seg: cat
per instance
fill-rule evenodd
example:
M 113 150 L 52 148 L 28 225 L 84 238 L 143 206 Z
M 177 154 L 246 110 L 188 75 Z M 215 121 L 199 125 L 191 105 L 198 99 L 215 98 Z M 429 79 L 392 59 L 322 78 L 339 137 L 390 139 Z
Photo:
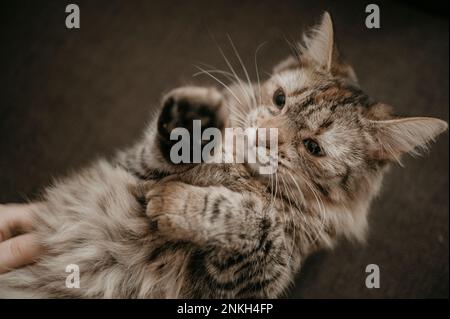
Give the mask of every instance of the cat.
M 10 298 L 273 298 L 284 294 L 307 256 L 320 249 L 333 247 L 340 237 L 364 242 L 368 226 L 367 216 L 371 202 L 379 191 L 383 177 L 391 163 L 398 162 L 404 153 L 417 154 L 440 134 L 447 130 L 447 123 L 439 119 L 423 117 L 398 118 L 388 105 L 371 100 L 360 88 L 353 67 L 341 61 L 335 45 L 331 17 L 325 12 L 320 23 L 305 36 L 295 55 L 289 57 L 274 68 L 272 76 L 260 85 L 247 83 L 240 80 L 222 90 L 200 87 L 184 87 L 173 90 L 164 96 L 160 113 L 147 128 L 142 139 L 129 149 L 119 152 L 113 161 L 100 160 L 89 167 L 48 187 L 34 212 L 36 233 L 46 252 L 35 264 L 0 275 L 0 296 Z M 270 127 L 278 129 L 279 162 L 276 174 L 260 175 L 256 164 L 172 164 L 169 154 L 174 142 L 170 138 L 171 129 L 180 126 L 192 130 L 192 119 L 202 119 L 202 127 Z M 80 288 L 66 288 L 66 265 L 77 264 L 80 270 Z

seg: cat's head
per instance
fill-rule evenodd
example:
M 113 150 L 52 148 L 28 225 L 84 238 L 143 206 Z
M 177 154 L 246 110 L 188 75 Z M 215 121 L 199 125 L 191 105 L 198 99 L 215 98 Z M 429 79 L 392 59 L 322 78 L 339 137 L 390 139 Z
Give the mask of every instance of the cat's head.
M 320 24 L 304 37 L 303 44 L 298 47 L 298 55 L 290 57 L 275 67 L 273 75 L 262 84 L 259 92 L 261 99 L 257 108 L 248 114 L 247 125 L 266 128 L 273 127 L 278 129 L 278 145 L 277 191 L 289 198 L 311 207 L 326 207 L 327 214 L 336 214 L 327 218 L 335 220 L 334 231 L 361 238 L 364 232 L 367 210 L 373 196 L 378 192 L 383 172 L 390 162 L 398 162 L 403 154 L 408 153 L 416 154 L 447 129 L 447 122 L 438 119 L 426 117 L 396 117 L 389 106 L 372 101 L 359 87 L 353 69 L 340 61 L 334 41 L 332 21 L 328 13 L 324 13 Z M 340 220 L 340 216 L 345 215 L 345 219 Z M 348 227 L 356 228 L 349 232 Z M 349 223 L 356 223 L 353 227 Z

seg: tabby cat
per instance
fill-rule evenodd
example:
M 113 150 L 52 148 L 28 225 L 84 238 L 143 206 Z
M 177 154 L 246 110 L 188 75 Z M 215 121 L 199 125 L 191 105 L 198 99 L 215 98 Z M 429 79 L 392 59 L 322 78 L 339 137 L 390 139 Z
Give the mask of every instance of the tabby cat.
M 222 91 L 213 88 L 185 87 L 174 90 L 164 97 L 160 114 L 149 126 L 141 140 L 128 150 L 119 153 L 113 161 L 100 160 L 88 168 L 47 188 L 35 211 L 35 233 L 47 251 L 35 264 L 0 275 L 0 297 L 87 298 L 269 298 L 280 296 L 287 288 L 306 257 L 316 250 L 333 246 L 340 237 L 363 242 L 367 228 L 367 217 L 370 204 L 379 191 L 383 175 L 391 163 L 399 161 L 403 153 L 416 154 L 447 129 L 447 123 L 438 119 L 423 117 L 400 118 L 393 115 L 389 106 L 372 101 L 359 87 L 354 71 L 340 59 L 335 47 L 331 17 L 325 12 L 320 24 L 305 36 L 295 55 L 276 66 L 271 77 L 260 85 L 251 85 L 239 80 Z M 171 164 L 169 153 L 174 141 L 169 140 L 171 129 L 180 126 L 192 130 L 192 119 L 201 119 L 203 127 L 261 127 L 278 129 L 279 164 L 275 175 L 259 175 L 257 165 L 239 164 Z M 81 279 L 79 288 L 66 288 L 66 265 L 79 265 Z

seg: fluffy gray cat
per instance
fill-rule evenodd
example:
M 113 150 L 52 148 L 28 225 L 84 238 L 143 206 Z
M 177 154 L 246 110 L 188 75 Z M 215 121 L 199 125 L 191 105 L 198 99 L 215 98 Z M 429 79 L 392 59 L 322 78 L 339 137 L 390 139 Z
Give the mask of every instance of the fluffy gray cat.
M 119 153 L 113 161 L 100 160 L 88 168 L 58 182 L 47 188 L 35 211 L 35 233 L 46 252 L 35 264 L 0 275 L 0 297 L 85 298 L 270 298 L 280 296 L 289 285 L 305 258 L 318 249 L 332 247 L 340 237 L 364 241 L 370 203 L 379 191 L 382 179 L 390 163 L 398 161 L 403 154 L 417 152 L 447 129 L 447 123 L 438 119 L 422 117 L 401 118 L 394 116 L 387 105 L 372 101 L 359 87 L 353 69 L 339 59 L 333 40 L 333 29 L 330 17 L 326 12 L 320 24 L 309 33 L 298 47 L 298 55 L 290 57 L 278 65 L 269 79 L 260 85 L 248 85 L 239 81 L 222 91 L 210 88 L 186 87 L 174 90 L 165 96 L 160 114 L 147 129 L 142 139 L 134 147 Z M 255 165 L 239 164 L 172 164 L 169 155 L 173 143 L 170 139 L 170 129 L 180 126 L 191 129 L 192 119 L 202 119 L 203 127 L 272 127 L 278 129 L 279 164 L 275 175 L 260 175 Z M 80 288 L 66 288 L 66 265 L 77 264 L 81 274 Z

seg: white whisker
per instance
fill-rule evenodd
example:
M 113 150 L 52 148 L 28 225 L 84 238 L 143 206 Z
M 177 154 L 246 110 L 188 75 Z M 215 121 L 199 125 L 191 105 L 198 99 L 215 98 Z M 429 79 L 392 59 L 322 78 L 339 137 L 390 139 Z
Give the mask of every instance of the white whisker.
M 251 81 L 249 75 L 245 66 L 230 36 L 231 35 L 227 35 L 233 50 L 237 58 L 240 63 L 242 69 L 246 77 L 248 84 L 249 88 L 252 87 Z M 252 105 L 257 105 L 256 96 L 255 98 L 254 90 L 252 90 L 252 95 L 254 104 Z
M 218 48 L 219 51 L 227 65 L 230 70 L 238 81 L 239 85 L 241 85 L 243 89 L 244 87 L 244 83 L 237 74 L 235 70 L 229 60 L 226 56 L 224 52 L 217 42 L 216 42 L 214 38 L 213 40 Z M 247 105 L 251 104 L 252 99 L 251 98 L 247 91 L 243 90 L 246 94 L 248 100 L 248 104 Z
M 260 44 L 255 51 L 254 60 L 255 68 L 257 79 L 258 91 L 259 95 L 259 99 L 258 103 L 261 104 L 262 99 L 261 92 L 260 78 L 258 66 L 257 60 L 257 56 L 259 51 L 267 42 L 267 41 Z
M 224 86 L 224 88 L 228 90 L 231 95 L 232 93 L 232 95 L 238 102 L 242 104 L 242 102 L 240 100 L 229 87 L 223 82 L 215 76 L 212 74 L 208 72 L 202 68 L 198 66 L 194 66 L 197 68 L 214 79 L 222 85 Z

